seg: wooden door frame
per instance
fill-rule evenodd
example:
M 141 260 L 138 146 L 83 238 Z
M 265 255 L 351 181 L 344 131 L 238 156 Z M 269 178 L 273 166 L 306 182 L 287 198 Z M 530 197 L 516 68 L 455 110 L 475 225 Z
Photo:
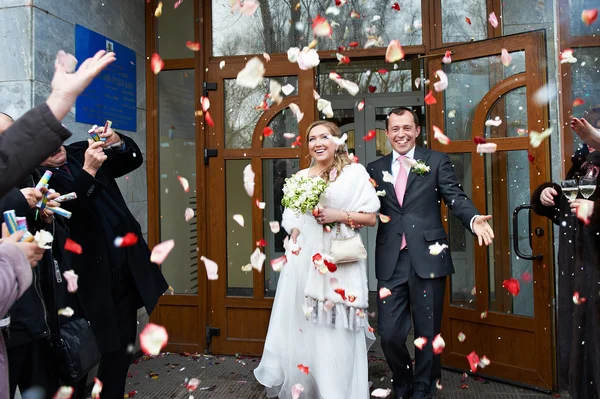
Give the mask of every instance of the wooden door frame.
M 451 285 L 449 278 L 446 293 L 442 331 L 450 331 L 450 323 L 453 318 L 473 323 L 502 327 L 509 326 L 513 329 L 533 332 L 536 338 L 536 370 L 519 370 L 492 362 L 492 367 L 506 380 L 522 381 L 527 385 L 551 389 L 555 387 L 555 357 L 552 321 L 554 306 L 546 306 L 553 303 L 553 268 L 536 261 L 533 266 L 535 284 L 534 293 L 535 319 L 489 311 L 484 323 L 479 314 L 490 309 L 487 287 L 489 283 L 489 267 L 487 261 L 487 248 L 475 246 L 475 260 L 476 310 L 450 306 Z M 541 31 L 527 33 L 460 45 L 446 48 L 454 51 L 453 61 L 491 56 L 489 48 L 497 49 L 505 48 L 510 52 L 528 49 L 525 55 L 526 72 L 506 79 L 493 87 L 481 101 L 473 121 L 472 131 L 483 131 L 487 113 L 501 95 L 515 88 L 526 85 L 528 110 L 528 129 L 540 131 L 548 127 L 548 108 L 533 105 L 532 94 L 545 84 L 546 74 L 536 73 L 539 59 L 545 60 L 545 35 Z M 549 144 L 546 139 L 537 149 L 528 148 L 537 161 L 530 169 L 530 186 L 536 186 L 550 179 L 550 167 Z M 475 154 L 475 145 L 471 140 L 454 141 L 445 147 L 433 139 L 433 134 L 430 130 L 429 138 L 432 148 L 440 151 Z M 443 93 L 434 93 L 437 103 L 430 106 L 428 117 L 429 126 L 435 125 L 444 130 Z M 459 346 L 456 336 L 446 337 L 445 362 L 464 368 L 468 365 L 463 354 L 452 353 L 453 345 Z M 489 142 L 497 143 L 498 151 L 518 149 L 528 144 L 528 137 L 510 138 L 488 138 Z M 478 179 L 473 179 L 472 201 L 481 210 L 486 208 L 485 191 L 476 187 L 485 187 L 485 175 L 481 172 Z M 548 259 L 553 260 L 552 243 L 549 239 L 538 239 L 533 237 L 533 253 L 548 254 Z M 548 232 L 552 231 L 550 221 L 532 213 L 531 218 L 533 225 L 543 227 Z M 441 56 L 430 60 L 428 69 L 430 78 L 434 76 L 437 69 L 441 69 Z M 485 171 L 483 157 L 472 157 L 473 170 Z M 478 373 L 489 377 L 489 368 Z M 443 211 L 447 218 L 447 213 L 444 206 Z M 553 365 L 549 370 L 545 365 Z

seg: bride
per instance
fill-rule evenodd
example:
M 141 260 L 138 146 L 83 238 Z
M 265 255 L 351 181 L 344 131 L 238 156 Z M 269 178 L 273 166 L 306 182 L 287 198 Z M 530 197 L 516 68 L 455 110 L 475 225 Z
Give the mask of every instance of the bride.
M 345 238 L 358 235 L 357 226 L 375 226 L 379 200 L 364 166 L 350 162 L 339 128 L 332 122 L 316 121 L 307 129 L 307 143 L 313 166 L 298 172 L 301 176 L 324 179 L 329 185 L 320 197 L 318 212 L 298 215 L 288 208 L 284 210 L 282 226 L 290 236 L 286 250 L 287 263 L 282 270 L 275 297 L 262 359 L 254 374 L 258 381 L 265 386 L 269 397 L 319 399 L 367 399 L 369 395 L 367 352 L 375 337 L 368 323 L 368 295 L 366 261 L 339 264 L 328 270 L 316 267 L 313 256 L 317 254 L 325 255 L 329 253 L 332 238 L 339 234 Z M 338 289 L 332 285 L 332 279 L 337 280 Z M 334 224 L 333 228 L 324 231 L 325 226 Z

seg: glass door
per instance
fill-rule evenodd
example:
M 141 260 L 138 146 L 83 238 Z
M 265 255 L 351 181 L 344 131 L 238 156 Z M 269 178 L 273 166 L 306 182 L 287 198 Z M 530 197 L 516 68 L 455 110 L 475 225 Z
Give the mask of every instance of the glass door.
M 466 357 L 474 351 L 481 359 L 484 355 L 492 362 L 485 369 L 478 368 L 476 373 L 549 390 L 554 387 L 552 323 L 553 301 L 553 265 L 551 227 L 548 221 L 532 212 L 527 219 L 525 212 L 513 212 L 523 204 L 529 204 L 529 194 L 542 183 L 550 180 L 549 144 L 546 140 L 537 148 L 530 147 L 528 133 L 534 130 L 540 132 L 548 128 L 547 107 L 536 104 L 532 94 L 544 86 L 546 75 L 544 32 L 538 31 L 455 46 L 440 51 L 452 50 L 452 63 L 442 63 L 442 56 L 431 58 L 428 63 L 428 73 L 433 85 L 438 69 L 446 73 L 449 83 L 447 89 L 434 95 L 437 102 L 428 107 L 428 121 L 443 130 L 451 141 L 446 146 L 429 136 L 432 149 L 448 153 L 464 189 L 481 213 L 493 215 L 492 224 L 496 238 L 490 247 L 479 247 L 470 233 L 444 208 L 451 251 L 456 273 L 448 279 L 442 331 L 446 344 L 441 360 L 445 366 L 467 371 L 471 368 Z M 494 153 L 478 153 L 476 144 L 483 139 L 498 146 Z M 518 295 L 513 295 L 504 288 L 505 282 L 518 283 L 520 288 Z M 504 48 L 512 59 L 508 66 L 503 65 L 500 55 Z M 534 256 L 517 256 L 518 249 Z

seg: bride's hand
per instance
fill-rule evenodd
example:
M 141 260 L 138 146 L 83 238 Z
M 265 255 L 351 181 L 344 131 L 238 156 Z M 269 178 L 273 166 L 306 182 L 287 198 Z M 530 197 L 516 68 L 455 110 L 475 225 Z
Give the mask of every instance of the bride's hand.
M 336 223 L 341 220 L 341 215 L 343 214 L 345 219 L 345 213 L 335 209 L 329 208 L 319 208 L 319 211 L 316 217 L 317 222 L 322 225 Z
M 297 242 L 297 239 L 300 234 L 300 232 L 297 228 L 293 228 L 292 231 L 291 235 L 290 237 L 294 244 L 298 243 Z

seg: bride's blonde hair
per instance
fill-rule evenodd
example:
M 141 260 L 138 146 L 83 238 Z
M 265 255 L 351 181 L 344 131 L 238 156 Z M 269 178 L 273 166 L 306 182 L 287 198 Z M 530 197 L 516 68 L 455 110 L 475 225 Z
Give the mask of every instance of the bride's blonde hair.
M 349 159 L 345 144 L 338 146 L 334 154 L 334 160 L 331 166 L 322 171 L 320 175 L 326 182 L 329 182 L 329 177 L 330 173 L 333 169 L 337 169 L 337 175 L 339 176 L 345 166 L 352 163 Z M 312 129 L 318 126 L 324 126 L 330 134 L 338 138 L 342 138 L 342 134 L 338 126 L 332 122 L 324 120 L 319 120 L 312 123 L 308 128 L 306 132 L 306 136 L 305 139 L 307 144 L 308 142 L 309 135 Z M 314 165 L 314 158 L 311 162 L 311 166 Z

